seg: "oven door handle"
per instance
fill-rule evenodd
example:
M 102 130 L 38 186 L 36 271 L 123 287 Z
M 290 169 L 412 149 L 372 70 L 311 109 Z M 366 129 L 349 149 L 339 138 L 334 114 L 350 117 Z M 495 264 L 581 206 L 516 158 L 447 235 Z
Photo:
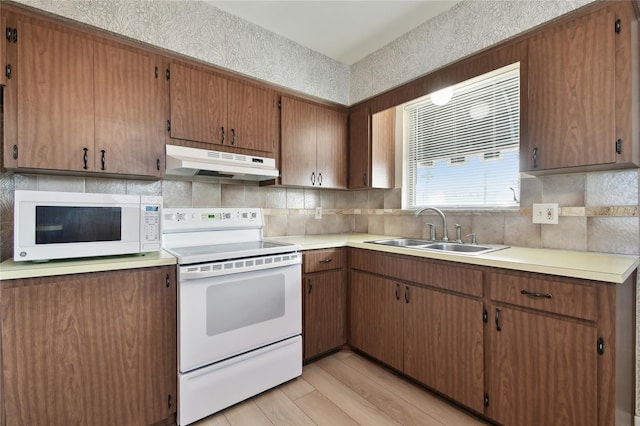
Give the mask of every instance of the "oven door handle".
M 275 263 L 260 265 L 254 265 L 246 267 L 224 269 L 212 270 L 211 269 L 203 271 L 200 269 L 192 270 L 187 266 L 180 268 L 180 281 L 194 280 L 211 278 L 215 277 L 235 275 L 248 272 L 276 269 L 293 265 L 301 264 L 301 255 L 292 255 L 291 259 Z

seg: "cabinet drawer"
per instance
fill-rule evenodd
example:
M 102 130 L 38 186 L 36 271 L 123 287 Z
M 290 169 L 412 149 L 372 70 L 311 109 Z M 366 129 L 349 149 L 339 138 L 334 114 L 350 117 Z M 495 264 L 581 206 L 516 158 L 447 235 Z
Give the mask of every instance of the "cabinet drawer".
M 593 287 L 565 282 L 518 275 L 495 273 L 491 273 L 490 288 L 491 300 L 549 312 L 593 321 L 597 320 L 597 289 Z
M 346 262 L 345 250 L 342 248 L 314 250 L 304 252 L 304 256 L 303 260 L 304 266 L 304 272 L 307 273 L 341 268 L 345 266 Z
M 483 292 L 483 274 L 481 270 L 471 268 L 452 262 L 435 262 L 420 258 L 408 256 L 383 253 L 369 250 L 351 249 L 350 254 L 350 267 L 356 269 L 375 274 L 383 275 L 395 280 L 401 280 L 438 288 L 482 298 Z

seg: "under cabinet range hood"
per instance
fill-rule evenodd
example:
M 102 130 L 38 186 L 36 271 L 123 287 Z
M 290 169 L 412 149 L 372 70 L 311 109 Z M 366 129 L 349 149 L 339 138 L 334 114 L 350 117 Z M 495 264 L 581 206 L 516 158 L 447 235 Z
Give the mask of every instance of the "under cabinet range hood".
M 280 175 L 275 165 L 275 159 L 234 153 L 201 149 L 172 145 L 166 145 L 166 175 L 191 176 L 201 176 L 242 180 L 261 181 L 275 179 Z

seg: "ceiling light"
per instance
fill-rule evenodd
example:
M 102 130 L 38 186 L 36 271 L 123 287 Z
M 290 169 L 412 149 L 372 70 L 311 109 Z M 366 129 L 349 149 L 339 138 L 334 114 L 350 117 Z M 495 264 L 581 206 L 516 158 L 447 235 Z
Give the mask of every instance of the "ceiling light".
M 447 87 L 437 91 L 430 94 L 430 98 L 432 103 L 439 106 L 446 105 L 451 99 L 453 95 L 453 87 Z

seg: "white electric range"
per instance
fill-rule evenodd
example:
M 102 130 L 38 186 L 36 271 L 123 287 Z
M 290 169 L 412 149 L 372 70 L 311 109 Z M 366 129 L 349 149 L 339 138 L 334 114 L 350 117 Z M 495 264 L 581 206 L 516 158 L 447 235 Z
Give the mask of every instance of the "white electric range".
M 262 238 L 263 220 L 260 208 L 164 208 L 163 213 L 163 248 L 178 258 L 178 332 L 179 388 L 178 423 L 182 425 L 191 423 L 300 375 L 302 371 L 301 313 L 302 309 L 301 284 L 301 255 L 299 246 L 266 241 Z

